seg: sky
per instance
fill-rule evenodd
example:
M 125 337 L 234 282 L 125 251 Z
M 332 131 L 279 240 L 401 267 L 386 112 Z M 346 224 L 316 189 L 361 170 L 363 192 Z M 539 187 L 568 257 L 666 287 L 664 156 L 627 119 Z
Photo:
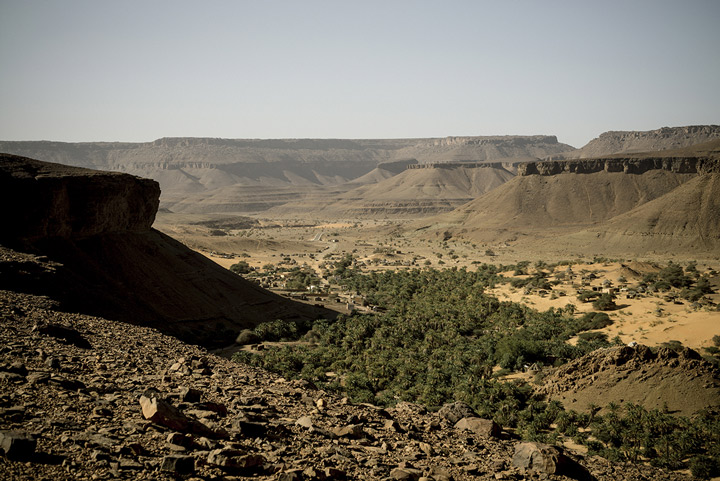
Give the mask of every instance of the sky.
M 170 1 L 154 0 L 0 0 L 0 140 L 111 141 L 144 142 L 163 137 L 277 138 L 408 138 L 485 135 L 556 135 L 561 142 L 580 147 L 607 130 L 649 130 L 667 126 L 720 124 L 720 0 L 553 0 L 441 1 L 247 0 Z

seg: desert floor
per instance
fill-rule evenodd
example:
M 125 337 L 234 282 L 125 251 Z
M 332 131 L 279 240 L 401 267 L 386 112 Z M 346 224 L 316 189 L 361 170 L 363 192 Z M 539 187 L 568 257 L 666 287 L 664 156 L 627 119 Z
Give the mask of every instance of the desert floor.
M 562 262 L 548 278 L 565 271 L 569 263 L 575 275 L 574 279 L 564 279 L 549 293 L 526 292 L 504 283 L 489 292 L 500 299 L 522 303 L 539 310 L 564 307 L 573 303 L 577 313 L 593 311 L 591 303 L 582 303 L 576 298 L 581 274 L 593 273 L 595 277 L 585 289 L 602 285 L 606 279 L 614 286 L 621 287 L 620 278 L 625 276 L 628 286 L 633 286 L 645 274 L 667 265 L 668 258 L 612 259 L 585 257 L 568 258 L 505 245 L 480 245 L 460 239 L 425 238 L 403 228 L 403 221 L 324 222 L 301 220 L 276 221 L 259 218 L 254 226 L 247 229 L 227 230 L 224 235 L 217 235 L 217 231 L 197 223 L 209 217 L 184 214 L 159 213 L 155 227 L 172 236 L 226 268 L 242 260 L 257 270 L 268 264 L 306 266 L 318 270 L 321 263 L 349 254 L 363 263 L 366 270 L 423 268 L 473 268 L 478 264 L 514 264 L 521 261 L 530 261 L 530 272 L 538 260 L 548 263 Z M 712 345 L 712 337 L 720 334 L 720 312 L 703 307 L 695 310 L 687 300 L 666 300 L 664 292 L 626 300 L 621 292 L 616 301 L 618 309 L 607 312 L 615 323 L 602 330 L 611 339 L 617 336 L 625 343 L 634 341 L 651 346 L 675 340 L 695 349 Z M 720 270 L 720 261 L 700 260 L 696 268 L 702 273 Z M 720 302 L 720 277 L 716 273 L 710 280 L 717 292 L 708 296 L 715 304 Z M 695 259 L 676 255 L 672 260 L 683 265 Z

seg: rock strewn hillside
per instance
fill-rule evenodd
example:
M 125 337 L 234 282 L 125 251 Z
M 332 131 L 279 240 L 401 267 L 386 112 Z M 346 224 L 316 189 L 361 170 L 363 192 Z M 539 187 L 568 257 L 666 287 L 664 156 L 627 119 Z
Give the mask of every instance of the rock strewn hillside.
M 678 353 L 666 348 L 659 349 L 657 354 L 641 344 L 634 347 L 627 346 L 596 350 L 559 368 L 545 380 L 539 391 L 553 400 L 561 401 L 566 408 L 581 411 L 586 410 L 590 404 L 597 404 L 601 398 L 603 404 L 630 402 L 641 405 L 647 409 L 662 409 L 666 406 L 670 412 L 690 416 L 703 409 L 720 407 L 720 378 L 716 369 L 696 352 L 687 348 Z
M 658 479 L 689 481 L 689 476 L 648 467 L 612 463 L 601 458 L 559 453 L 555 448 L 516 441 L 501 433 L 498 439 L 465 407 L 450 405 L 433 414 L 421 406 L 403 403 L 389 409 L 353 404 L 301 381 L 288 381 L 259 370 L 233 363 L 145 327 L 123 325 L 97 317 L 61 312 L 48 299 L 0 290 L 0 479 L 45 479 L 64 480 L 117 478 L 138 480 L 209 479 L 306 480 L 380 479 L 437 481 L 539 479 L 558 481 L 589 479 L 600 481 L 635 481 Z

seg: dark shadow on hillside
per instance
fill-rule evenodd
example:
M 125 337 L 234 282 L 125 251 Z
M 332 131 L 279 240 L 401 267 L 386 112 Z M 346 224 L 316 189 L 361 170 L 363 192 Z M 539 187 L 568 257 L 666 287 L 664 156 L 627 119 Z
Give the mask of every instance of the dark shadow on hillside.
M 576 461 L 568 457 L 566 457 L 563 465 L 561 474 L 577 481 L 597 481 L 597 478 L 592 475 L 589 470 Z
M 46 296 L 60 303 L 61 309 L 154 328 L 191 343 L 213 348 L 231 344 L 240 330 L 253 327 L 262 322 L 280 319 L 296 321 L 320 318 L 335 318 L 335 312 L 290 300 L 263 289 L 220 266 L 177 241 L 155 230 L 143 232 L 101 235 L 73 241 L 65 239 L 44 240 L 18 250 L 42 257 L 23 256 L 0 263 L 0 289 Z

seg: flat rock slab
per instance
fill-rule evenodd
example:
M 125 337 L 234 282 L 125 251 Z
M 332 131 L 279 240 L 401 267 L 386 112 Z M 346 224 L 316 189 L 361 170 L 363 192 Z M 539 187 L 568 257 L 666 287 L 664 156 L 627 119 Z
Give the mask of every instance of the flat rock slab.
M 500 426 L 496 423 L 494 421 L 477 417 L 467 417 L 462 419 L 455 424 L 455 429 L 468 430 L 483 437 L 499 437 L 501 430 Z

